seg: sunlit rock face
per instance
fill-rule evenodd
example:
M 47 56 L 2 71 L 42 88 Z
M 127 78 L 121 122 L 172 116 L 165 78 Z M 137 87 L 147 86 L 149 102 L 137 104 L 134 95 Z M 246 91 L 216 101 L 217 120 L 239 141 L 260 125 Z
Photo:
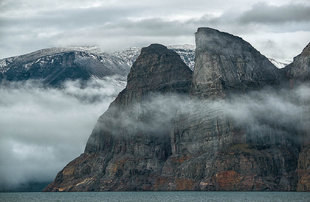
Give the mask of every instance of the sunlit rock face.
M 141 53 L 133 65 L 127 79 L 127 86 L 111 104 L 109 108 L 99 119 L 89 139 L 83 154 L 68 164 L 56 177 L 55 181 L 47 187 L 45 191 L 91 191 L 124 190 L 265 190 L 283 191 L 300 190 L 309 190 L 309 163 L 308 147 L 302 145 L 305 130 L 297 130 L 290 126 L 298 123 L 283 123 L 265 118 L 271 114 L 255 114 L 255 124 L 250 126 L 249 121 L 239 122 L 227 113 L 223 103 L 228 103 L 237 96 L 245 95 L 267 88 L 277 92 L 280 84 L 286 82 L 280 71 L 248 43 L 238 37 L 209 28 L 199 28 L 196 34 L 196 60 L 193 74 L 176 53 L 159 44 L 154 44 L 142 49 Z M 164 100 L 178 93 L 177 99 Z M 253 126 L 263 126 L 264 130 Z
M 264 56 L 247 42 L 240 38 L 227 33 L 221 32 L 217 30 L 209 28 L 199 28 L 195 35 L 196 37 L 196 48 L 195 69 L 193 79 L 193 93 L 200 96 L 225 95 L 225 94 L 237 91 L 237 92 L 249 90 L 259 89 L 266 85 L 270 85 L 279 84 L 279 70 Z

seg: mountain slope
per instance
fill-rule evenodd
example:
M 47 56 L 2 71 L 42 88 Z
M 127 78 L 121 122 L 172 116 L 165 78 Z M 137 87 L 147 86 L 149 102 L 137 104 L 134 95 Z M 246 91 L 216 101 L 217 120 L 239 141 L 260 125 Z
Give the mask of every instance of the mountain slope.
M 106 76 L 117 75 L 126 76 L 129 70 L 128 66 L 123 61 L 116 57 L 108 54 L 98 52 L 91 49 L 75 48 L 71 49 L 63 48 L 53 48 L 49 49 L 45 49 L 28 54 L 20 56 L 3 59 L 0 62 L 0 82 L 7 82 L 14 81 L 39 80 L 48 86 L 60 86 L 65 80 L 74 80 L 78 79 L 83 80 L 87 80 L 92 77 L 102 78 Z

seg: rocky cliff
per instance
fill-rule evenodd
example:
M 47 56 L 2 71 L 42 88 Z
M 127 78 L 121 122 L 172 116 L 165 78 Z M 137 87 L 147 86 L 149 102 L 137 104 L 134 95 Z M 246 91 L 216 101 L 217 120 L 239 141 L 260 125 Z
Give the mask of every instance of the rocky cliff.
M 221 99 L 228 100 L 233 96 L 240 95 L 250 91 L 262 89 L 264 87 L 278 87 L 283 79 L 280 71 L 248 43 L 238 37 L 209 28 L 199 28 L 196 34 L 196 53 L 195 66 L 191 91 L 192 97 L 199 99 L 199 103 L 190 113 L 176 117 L 174 127 L 171 136 L 172 154 L 167 160 L 163 170 L 162 180 L 173 185 L 172 189 L 185 190 L 296 190 L 296 171 L 299 146 L 286 135 L 287 131 L 283 130 L 278 134 L 274 132 L 276 128 L 282 127 L 272 122 L 266 122 L 263 117 L 258 121 L 263 122 L 270 131 L 258 131 L 247 125 L 238 125 L 235 120 L 227 116 L 225 107 L 218 105 L 207 105 L 214 100 Z
M 195 69 L 193 77 L 193 93 L 200 96 L 205 96 L 209 97 L 214 94 L 225 94 L 237 91 L 244 91 L 256 89 L 259 89 L 266 85 L 270 85 L 279 84 L 280 80 L 280 76 L 279 71 L 266 57 L 262 55 L 247 42 L 240 38 L 227 33 L 220 32 L 210 28 L 199 28 L 195 35 L 196 37 L 196 48 Z
M 308 146 L 300 152 L 303 147 L 297 140 L 300 132 L 284 122 L 279 122 L 259 116 L 254 119 L 255 124 L 244 124 L 250 122 L 239 122 L 226 112 L 225 103 L 230 103 L 236 95 L 241 96 L 267 87 L 278 89 L 280 83 L 286 80 L 281 72 L 248 43 L 238 37 L 209 28 L 199 28 L 196 34 L 196 54 L 194 73 L 189 69 L 175 52 L 159 44 L 154 44 L 142 49 L 141 53 L 134 63 L 128 76 L 126 88 L 122 91 L 108 109 L 99 119 L 89 139 L 83 154 L 71 162 L 57 175 L 54 181 L 47 187 L 45 191 L 94 191 L 117 190 L 279 190 L 284 191 L 309 189 L 309 169 Z M 257 124 L 267 130 L 257 130 Z M 307 135 L 301 134 L 302 138 Z

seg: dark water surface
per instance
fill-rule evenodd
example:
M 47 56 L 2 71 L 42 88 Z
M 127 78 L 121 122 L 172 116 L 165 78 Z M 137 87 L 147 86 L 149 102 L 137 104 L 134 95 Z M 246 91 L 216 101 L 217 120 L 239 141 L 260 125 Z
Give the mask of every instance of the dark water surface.
M 186 202 L 197 201 L 216 201 L 239 202 L 247 201 L 262 202 L 267 202 L 288 201 L 292 202 L 296 201 L 301 202 L 305 202 L 310 201 L 310 193 L 300 192 L 82 192 L 56 193 L 30 192 L 12 192 L 10 193 L 0 193 L 0 201 L 6 202 L 15 201 L 62 201 L 67 202 L 72 201 L 76 202 L 83 201 L 131 201 L 163 201 L 182 201 Z

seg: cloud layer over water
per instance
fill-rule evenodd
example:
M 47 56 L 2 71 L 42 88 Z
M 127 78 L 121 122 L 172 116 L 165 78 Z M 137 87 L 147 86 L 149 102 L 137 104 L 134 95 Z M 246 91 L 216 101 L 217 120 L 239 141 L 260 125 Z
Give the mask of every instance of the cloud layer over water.
M 84 150 L 88 138 L 98 118 L 108 107 L 110 103 L 124 87 L 125 83 L 123 79 L 115 78 L 108 78 L 105 80 L 92 80 L 88 82 L 86 86 L 82 87 L 78 81 L 74 82 L 67 82 L 64 89 L 44 89 L 31 82 L 21 83 L 15 83 L 8 87 L 0 87 L 0 94 L 1 96 L 0 105 L 0 188 L 7 188 L 30 181 L 46 181 L 53 180 L 57 172 L 61 170 L 67 163 L 81 154 Z

